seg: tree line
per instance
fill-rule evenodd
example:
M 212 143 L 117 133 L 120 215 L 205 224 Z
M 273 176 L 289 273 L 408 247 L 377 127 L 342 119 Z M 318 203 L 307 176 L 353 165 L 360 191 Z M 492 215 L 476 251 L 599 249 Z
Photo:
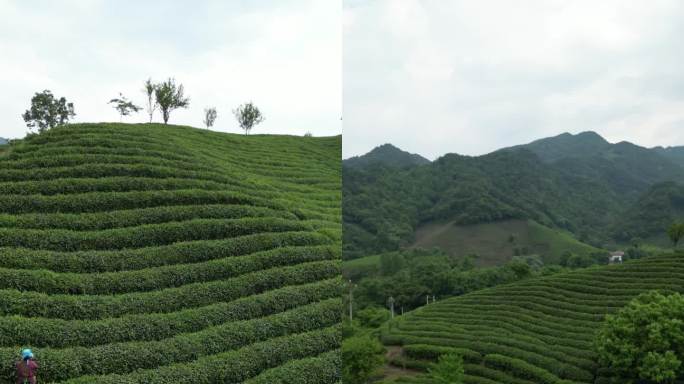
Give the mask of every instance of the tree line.
M 73 103 L 67 101 L 65 97 L 56 98 L 50 90 L 35 93 L 31 100 L 31 106 L 21 116 L 31 130 L 35 128 L 40 133 L 60 125 L 65 124 L 76 115 Z M 181 108 L 188 108 L 190 104 L 190 98 L 185 96 L 184 86 L 176 83 L 175 79 L 171 78 L 155 84 L 150 77 L 145 82 L 143 88 L 147 103 L 145 110 L 149 117 L 149 123 L 153 122 L 155 112 L 159 110 L 164 124 L 168 124 L 172 111 Z M 248 135 L 253 127 L 263 122 L 264 117 L 259 108 L 250 101 L 240 105 L 232 111 L 241 129 Z M 119 113 L 121 122 L 125 116 L 140 112 L 143 108 L 132 102 L 120 92 L 119 97 L 111 99 L 108 103 Z M 216 107 L 206 107 L 204 111 L 203 123 L 208 130 L 214 125 L 218 115 Z

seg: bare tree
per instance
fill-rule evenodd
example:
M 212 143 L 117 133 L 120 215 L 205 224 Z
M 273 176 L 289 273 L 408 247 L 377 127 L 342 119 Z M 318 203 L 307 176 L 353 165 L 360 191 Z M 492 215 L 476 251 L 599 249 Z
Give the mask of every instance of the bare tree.
M 147 97 L 147 105 L 146 110 L 149 116 L 149 122 L 151 123 L 153 119 L 153 114 L 157 107 L 154 97 L 155 97 L 155 85 L 149 77 L 144 84 L 143 93 L 144 91 Z
M 213 126 L 215 121 L 217 117 L 217 113 L 216 108 L 212 107 L 210 108 L 205 108 L 204 110 L 204 114 L 205 116 L 203 121 L 207 129 L 208 129 Z

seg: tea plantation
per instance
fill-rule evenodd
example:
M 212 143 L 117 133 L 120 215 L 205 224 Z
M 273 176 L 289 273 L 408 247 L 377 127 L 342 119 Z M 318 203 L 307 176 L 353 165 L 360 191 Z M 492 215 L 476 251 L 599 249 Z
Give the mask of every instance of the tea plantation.
M 407 368 L 410 375 L 397 379 L 396 383 L 432 383 L 431 377 L 423 373 L 415 375 L 416 371 L 426 371 L 441 353 L 457 353 L 463 357 L 465 364 L 465 382 L 469 384 L 530 384 L 609 383 L 614 373 L 599 366 L 593 348 L 594 334 L 600 327 L 605 315 L 617 311 L 632 298 L 645 291 L 660 290 L 684 292 L 684 254 L 671 254 L 629 262 L 619 265 L 598 267 L 531 279 L 479 291 L 427 305 L 391 322 L 382 334 L 385 344 L 402 345 L 402 354 L 394 359 L 393 364 Z
M 40 365 L 39 382 L 82 383 L 265 383 L 287 382 L 330 383 L 339 382 L 341 209 L 341 136 L 322 138 L 266 135 L 240 136 L 185 127 L 154 124 L 76 124 L 57 128 L 16 143 L 0 154 L 0 383 L 14 382 L 14 364 L 21 348 L 32 347 Z

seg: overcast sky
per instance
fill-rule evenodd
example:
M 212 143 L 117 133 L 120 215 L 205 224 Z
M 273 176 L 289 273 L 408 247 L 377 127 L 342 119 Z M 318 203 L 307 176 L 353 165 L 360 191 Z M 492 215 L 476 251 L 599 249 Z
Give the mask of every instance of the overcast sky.
M 27 129 L 20 115 L 27 109 L 35 92 L 50 88 L 56 96 L 64 96 L 75 104 L 76 122 L 119 121 L 119 116 L 107 102 L 121 92 L 141 106 L 146 98 L 141 91 L 144 80 L 150 77 L 159 81 L 171 76 L 184 85 L 191 100 L 189 109 L 173 111 L 170 123 L 201 126 L 205 106 L 215 106 L 219 112 L 214 131 L 240 132 L 230 111 L 241 103 L 251 100 L 265 113 L 266 121 L 253 129 L 253 133 L 280 133 L 301 135 L 308 131 L 316 136 L 341 134 L 342 8 L 340 1 L 294 0 L 225 1 L 109 0 L 0 0 L 0 137 L 23 137 Z M 142 122 L 147 119 L 142 112 L 123 121 Z
M 646 146 L 684 144 L 684 2 L 676 0 L 539 0 L 535 1 L 517 0 L 452 1 L 438 0 L 346 0 L 344 8 L 343 59 L 344 157 L 362 154 L 380 144 L 389 142 L 432 159 L 449 152 L 478 155 L 500 148 L 566 132 L 596 131 L 611 142 L 625 140 Z

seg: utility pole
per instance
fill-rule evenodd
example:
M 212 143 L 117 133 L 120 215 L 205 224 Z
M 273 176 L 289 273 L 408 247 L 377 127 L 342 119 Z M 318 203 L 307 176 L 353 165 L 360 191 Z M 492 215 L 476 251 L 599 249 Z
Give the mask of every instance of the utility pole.
M 426 304 L 427 306 L 430 302 L 429 299 L 429 295 L 426 295 Z
M 395 299 L 391 296 L 388 300 L 390 306 L 391 316 L 392 320 L 394 317 L 394 305 Z

